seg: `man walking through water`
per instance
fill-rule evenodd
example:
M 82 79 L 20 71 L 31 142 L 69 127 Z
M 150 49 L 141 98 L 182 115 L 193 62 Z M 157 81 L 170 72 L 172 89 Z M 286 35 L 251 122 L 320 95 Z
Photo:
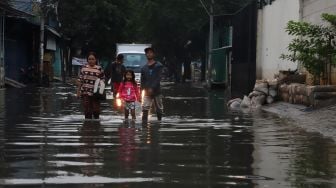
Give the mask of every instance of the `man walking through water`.
M 144 50 L 147 58 L 147 64 L 142 67 L 141 72 L 141 90 L 144 91 L 144 97 L 142 102 L 142 106 L 143 112 L 142 119 L 143 123 L 148 121 L 148 114 L 153 101 L 155 103 L 154 104 L 158 120 L 161 121 L 163 112 L 163 108 L 161 90 L 160 84 L 162 72 L 163 65 L 161 63 L 154 60 L 155 55 L 154 52 L 153 48 L 149 47 Z

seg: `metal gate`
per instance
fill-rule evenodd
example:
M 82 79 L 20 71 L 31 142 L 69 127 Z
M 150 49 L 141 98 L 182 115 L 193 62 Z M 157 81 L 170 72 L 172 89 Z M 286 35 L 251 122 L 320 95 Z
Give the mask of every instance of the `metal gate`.
M 233 35 L 232 55 L 231 70 L 231 97 L 241 97 L 251 92 L 254 86 L 256 78 L 256 42 L 257 20 L 257 3 L 255 2 L 250 4 L 237 14 L 234 16 L 232 21 L 234 30 Z
M 230 60 L 229 58 L 231 49 L 232 41 L 232 27 L 226 25 L 216 24 L 216 26 L 214 29 L 213 43 L 213 47 L 211 53 L 210 52 L 211 58 L 210 75 L 210 79 L 211 85 L 219 85 L 228 86 L 228 65 L 230 64 Z

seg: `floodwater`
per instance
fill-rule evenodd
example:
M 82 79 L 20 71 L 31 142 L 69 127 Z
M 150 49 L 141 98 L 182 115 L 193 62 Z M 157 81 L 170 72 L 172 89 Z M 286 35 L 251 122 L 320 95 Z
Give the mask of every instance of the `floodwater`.
M 84 121 L 81 113 L 80 102 L 74 97 L 75 89 L 71 86 L 56 84 L 50 88 L 18 89 L 11 88 L 0 91 L 0 187 L 46 187 L 54 188 L 72 187 L 76 188 L 111 187 L 148 188 L 152 187 L 183 188 L 208 188 L 227 187 L 250 188 L 254 187 L 328 188 L 336 187 L 336 144 L 318 134 L 308 133 L 296 127 L 288 120 L 280 119 L 273 115 L 258 111 L 248 112 L 228 111 L 225 105 L 227 98 L 224 91 L 208 91 L 188 85 L 175 85 L 166 83 L 163 90 L 164 94 L 165 117 L 162 122 L 157 122 L 154 115 L 147 124 L 141 124 L 139 112 L 136 123 L 124 123 L 122 112 L 109 100 L 102 103 L 102 115 L 100 121 Z

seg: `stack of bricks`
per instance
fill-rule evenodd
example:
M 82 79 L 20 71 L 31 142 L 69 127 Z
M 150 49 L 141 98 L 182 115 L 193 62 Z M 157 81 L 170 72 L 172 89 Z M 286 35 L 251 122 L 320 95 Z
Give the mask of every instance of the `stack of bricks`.
M 279 87 L 279 91 L 280 97 L 283 101 L 293 104 L 300 104 L 308 106 L 310 105 L 309 97 L 307 93 L 307 88 L 305 84 L 291 83 L 293 84 L 286 85 L 288 84 L 283 84 Z
M 323 86 L 319 85 L 315 86 L 308 86 L 304 84 L 293 83 L 291 84 L 283 84 L 279 86 L 279 97 L 280 97 L 282 101 L 287 102 L 293 104 L 300 104 L 308 106 L 318 107 L 322 107 L 327 106 L 332 104 L 336 104 L 336 86 Z

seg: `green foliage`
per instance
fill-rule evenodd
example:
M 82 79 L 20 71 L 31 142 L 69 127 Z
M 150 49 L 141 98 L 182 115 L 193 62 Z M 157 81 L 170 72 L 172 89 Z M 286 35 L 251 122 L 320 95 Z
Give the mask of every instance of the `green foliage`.
M 322 15 L 322 19 L 325 21 L 329 22 L 333 27 L 336 27 L 336 15 L 326 14 L 328 13 L 323 13 Z
M 109 57 L 113 56 L 115 45 L 118 39 L 123 39 L 125 36 L 123 30 L 127 23 L 128 7 L 128 1 L 126 0 L 121 1 L 117 0 L 101 0 L 97 1 L 87 0 L 59 0 L 59 17 L 62 25 L 61 28 L 62 33 L 71 40 L 73 47 L 79 47 L 88 46 L 88 48 L 93 49 L 98 52 L 101 56 Z
M 205 28 L 207 28 L 208 18 L 200 3 L 193 0 L 159 0 L 153 1 L 145 0 L 143 4 L 139 9 L 140 11 L 138 17 L 142 19 L 137 22 L 139 25 L 138 40 L 151 43 L 158 49 L 158 53 L 169 58 L 182 58 L 183 54 L 185 51 L 184 46 L 188 40 L 192 40 L 191 50 L 193 54 L 200 54 L 204 52 L 205 42 L 207 35 Z
M 336 47 L 335 44 L 334 37 L 336 34 L 336 15 L 324 14 L 322 16 L 323 20 L 327 21 L 330 25 L 327 26 L 317 25 L 305 22 L 301 22 L 289 21 L 286 28 L 286 32 L 290 35 L 294 36 L 294 38 L 291 42 L 288 47 L 290 54 L 282 54 L 280 58 L 289 60 L 293 62 L 299 62 L 303 64 L 307 71 L 314 75 L 315 77 L 326 76 L 328 68 L 325 68 L 331 64 L 335 64 Z

